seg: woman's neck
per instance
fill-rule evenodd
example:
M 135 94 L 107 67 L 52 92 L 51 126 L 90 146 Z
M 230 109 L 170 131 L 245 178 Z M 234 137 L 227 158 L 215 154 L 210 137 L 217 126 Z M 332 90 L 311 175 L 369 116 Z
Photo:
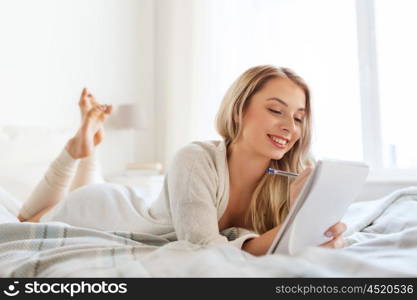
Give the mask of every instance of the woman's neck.
M 270 159 L 255 153 L 243 145 L 235 143 L 229 146 L 227 152 L 227 156 L 229 172 L 229 178 L 231 187 L 239 191 L 244 192 L 252 193 L 263 176 L 270 163 Z

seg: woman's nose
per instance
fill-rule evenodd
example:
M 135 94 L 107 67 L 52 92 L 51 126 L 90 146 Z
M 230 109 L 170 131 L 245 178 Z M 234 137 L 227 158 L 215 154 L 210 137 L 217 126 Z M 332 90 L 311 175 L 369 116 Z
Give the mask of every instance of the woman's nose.
M 288 118 L 284 118 L 286 119 L 283 119 L 281 125 L 281 129 L 286 130 L 289 132 L 293 132 L 295 129 L 296 125 L 294 120 Z

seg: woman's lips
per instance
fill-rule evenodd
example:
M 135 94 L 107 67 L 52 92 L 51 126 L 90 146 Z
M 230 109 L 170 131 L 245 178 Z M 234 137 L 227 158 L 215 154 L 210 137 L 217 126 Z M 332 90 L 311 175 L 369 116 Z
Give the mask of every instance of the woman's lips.
M 279 149 L 285 149 L 287 147 L 288 143 L 286 145 L 282 145 L 277 143 L 273 141 L 271 137 L 268 135 L 267 134 L 268 139 L 272 144 L 274 146 Z

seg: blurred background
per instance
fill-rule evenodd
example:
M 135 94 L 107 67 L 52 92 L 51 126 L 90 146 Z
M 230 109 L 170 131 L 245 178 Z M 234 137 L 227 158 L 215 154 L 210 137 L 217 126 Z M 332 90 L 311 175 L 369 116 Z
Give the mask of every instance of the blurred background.
M 142 182 L 153 190 L 158 186 L 176 151 L 193 140 L 220 139 L 214 128 L 214 118 L 225 91 L 238 76 L 248 68 L 260 64 L 271 64 L 292 68 L 306 80 L 312 91 L 313 119 L 313 152 L 316 156 L 348 160 L 363 160 L 371 165 L 371 173 L 361 199 L 375 198 L 401 186 L 417 183 L 417 143 L 415 138 L 417 102 L 413 90 L 414 72 L 417 68 L 417 40 L 415 36 L 417 1 L 411 0 L 127 0 L 0 0 L 0 97 L 1 101 L 0 118 L 0 185 L 20 198 L 27 197 L 22 185 L 32 186 L 77 127 L 80 119 L 77 103 L 82 87 L 87 87 L 100 102 L 114 105 L 115 111 L 106 125 L 106 137 L 99 149 L 103 170 L 108 180 L 135 183 Z

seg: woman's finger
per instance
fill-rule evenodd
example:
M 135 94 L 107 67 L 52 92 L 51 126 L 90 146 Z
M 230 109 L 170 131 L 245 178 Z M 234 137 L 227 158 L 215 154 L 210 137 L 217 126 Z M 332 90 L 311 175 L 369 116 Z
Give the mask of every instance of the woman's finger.
M 325 233 L 326 236 L 329 237 L 336 237 L 343 234 L 343 232 L 345 232 L 347 228 L 346 224 L 342 222 L 339 222 L 329 228 Z
M 331 240 L 320 245 L 322 247 L 329 248 L 333 248 L 338 249 L 336 248 L 341 248 L 345 247 L 346 243 L 344 239 L 340 234 L 338 237 L 334 238 Z

